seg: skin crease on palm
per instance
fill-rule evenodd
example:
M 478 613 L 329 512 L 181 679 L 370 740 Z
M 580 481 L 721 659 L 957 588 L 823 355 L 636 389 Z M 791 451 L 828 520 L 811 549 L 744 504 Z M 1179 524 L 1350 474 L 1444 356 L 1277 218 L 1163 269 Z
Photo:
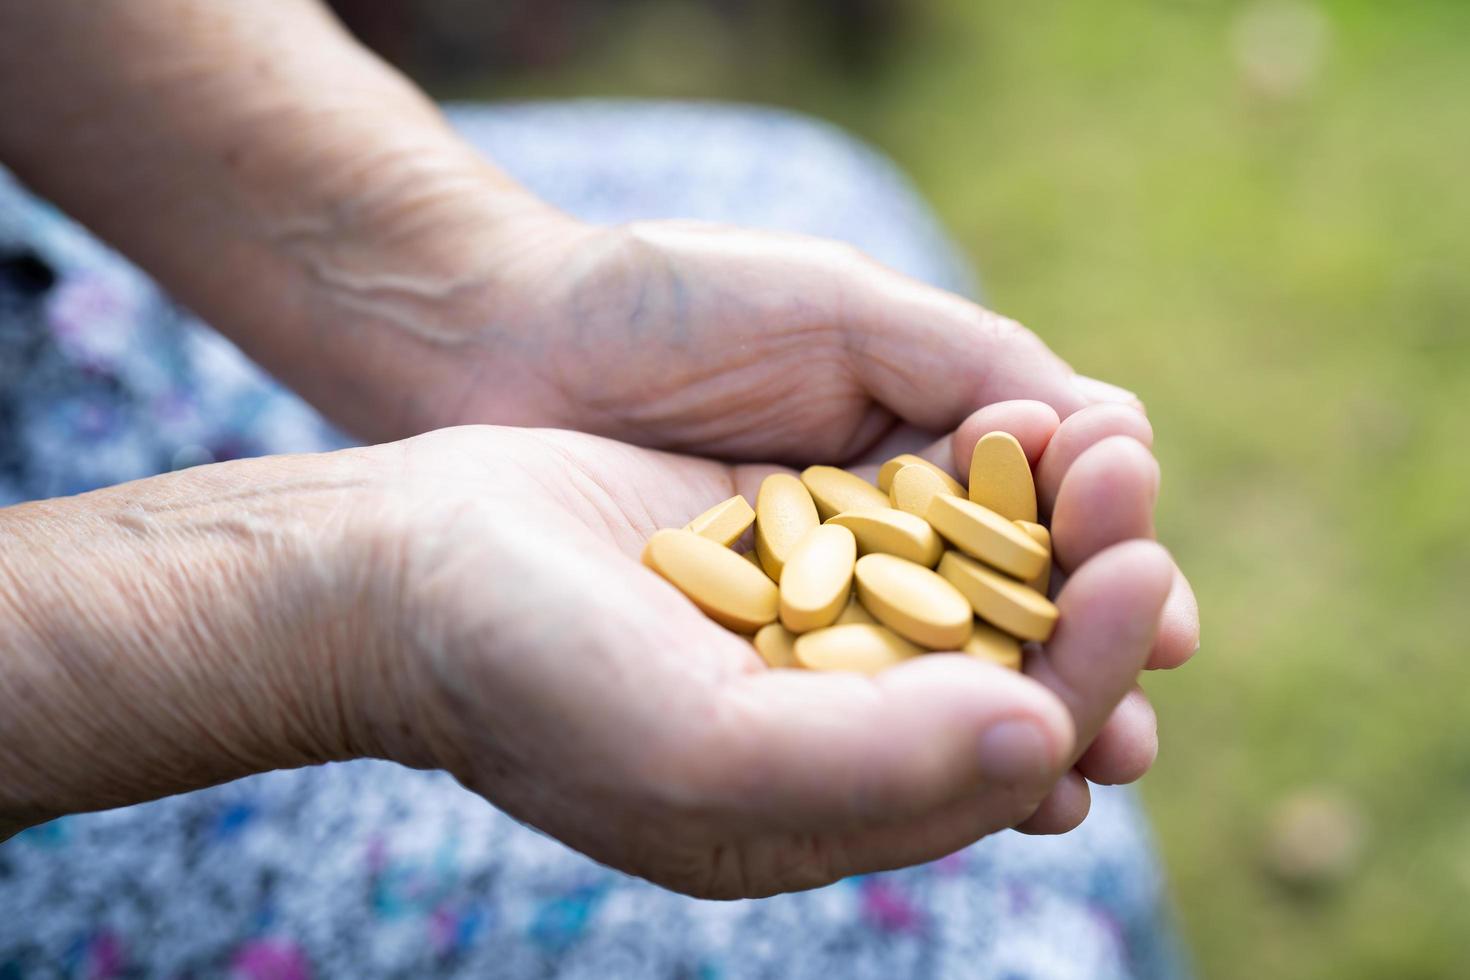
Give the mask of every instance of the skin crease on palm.
M 407 552 L 393 563 L 415 587 L 402 621 L 415 624 L 408 663 L 428 668 L 393 697 L 417 742 L 396 747 L 383 735 L 382 755 L 445 767 L 509 812 L 607 863 L 690 894 L 733 898 L 816 886 L 846 875 L 929 860 L 1017 822 L 1035 833 L 1064 831 L 1086 814 L 1084 773 L 1099 782 L 1125 781 L 1140 771 L 1140 714 L 1130 694 L 1139 670 L 1168 635 L 1155 636 L 1175 572 L 1167 554 L 1147 539 L 1156 469 L 1145 447 L 1128 437 L 1105 438 L 1081 454 L 1057 489 L 1053 522 L 1059 561 L 1073 572 L 1057 598 L 1064 615 L 1055 639 L 1028 660 L 1026 678 L 958 656 L 927 656 L 874 678 L 765 670 L 748 642 L 713 624 L 636 559 L 646 538 L 657 527 L 676 525 L 732 491 L 752 496 L 771 466 L 728 466 L 560 431 L 452 429 L 403 443 L 402 477 L 454 501 L 430 532 L 398 536 Z M 1041 730 L 1049 765 L 999 776 L 980 771 L 978 745 L 987 725 L 1005 719 L 1028 719 Z M 962 425 L 952 451 L 964 457 L 981 431 L 1006 427 L 1039 453 L 1057 421 L 1039 402 L 990 405 Z M 495 581 L 516 581 L 514 590 L 484 590 Z M 497 543 L 487 550 L 463 547 L 477 538 Z M 513 501 L 518 520 L 498 523 Z

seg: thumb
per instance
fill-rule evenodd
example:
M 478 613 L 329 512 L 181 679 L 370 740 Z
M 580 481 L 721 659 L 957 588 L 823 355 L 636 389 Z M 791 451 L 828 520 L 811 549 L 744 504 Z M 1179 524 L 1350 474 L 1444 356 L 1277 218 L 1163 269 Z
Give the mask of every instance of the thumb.
M 828 832 L 877 827 L 920 816 L 991 786 L 1027 787 L 1038 800 L 1075 751 L 1073 726 L 1063 703 L 1032 679 L 957 656 L 923 656 L 870 678 L 855 675 L 773 671 L 745 675 L 727 684 L 709 712 L 697 743 L 701 769 L 693 781 L 703 786 L 706 803 L 717 801 L 724 810 L 743 813 L 746 831 Z

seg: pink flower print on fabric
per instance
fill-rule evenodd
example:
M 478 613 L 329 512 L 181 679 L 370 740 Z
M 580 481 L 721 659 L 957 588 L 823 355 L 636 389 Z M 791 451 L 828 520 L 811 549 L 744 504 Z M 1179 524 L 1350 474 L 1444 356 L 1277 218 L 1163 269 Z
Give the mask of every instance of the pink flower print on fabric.
M 923 912 L 902 889 L 887 879 L 879 877 L 866 877 L 860 882 L 861 908 L 863 919 L 882 931 L 910 933 L 920 931 L 923 924 Z
M 79 366 L 102 369 L 116 369 L 136 345 L 143 295 L 136 279 L 103 271 L 91 271 L 65 278 L 48 295 L 46 315 L 58 347 L 68 359 Z
M 121 938 L 111 931 L 101 930 L 93 936 L 85 946 L 83 969 L 76 974 L 91 980 L 109 980 L 122 976 L 126 967 L 124 948 Z
M 958 851 L 931 862 L 930 867 L 937 875 L 944 877 L 953 877 L 963 874 L 967 869 L 969 862 L 968 851 Z
M 276 940 L 252 940 L 240 946 L 231 960 L 231 977 L 235 980 L 311 980 L 312 974 L 306 955 L 297 944 Z
M 486 929 L 488 917 L 485 909 L 475 905 L 463 906 L 447 903 L 434 909 L 429 921 L 430 940 L 435 951 L 442 957 L 461 953 L 470 948 Z
M 407 916 L 429 916 L 453 889 L 458 874 L 457 841 L 451 834 L 430 856 L 400 857 L 392 855 L 383 839 L 375 836 L 369 840 L 364 860 L 370 871 L 370 895 L 375 913 L 381 918 L 392 919 Z

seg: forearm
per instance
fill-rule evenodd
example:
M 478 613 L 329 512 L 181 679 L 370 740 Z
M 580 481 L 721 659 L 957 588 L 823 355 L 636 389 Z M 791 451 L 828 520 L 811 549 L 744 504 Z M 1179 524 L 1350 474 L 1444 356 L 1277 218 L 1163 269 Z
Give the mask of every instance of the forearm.
M 351 635 L 364 620 L 349 614 L 356 603 L 369 603 L 340 530 L 347 501 L 362 482 L 358 458 L 338 453 L 306 471 L 289 457 L 205 467 L 83 495 L 0 510 L 0 838 L 57 815 L 138 802 L 271 769 L 305 765 L 350 755 L 352 721 L 341 710 L 351 695 L 344 690 L 342 650 L 361 654 L 371 646 Z
M 411 409 L 359 395 L 390 375 L 395 388 L 437 389 L 435 349 L 461 342 L 452 323 L 445 323 L 445 296 L 496 289 L 499 269 L 555 214 L 492 167 L 450 131 L 436 108 L 403 78 L 352 40 L 314 0 L 226 3 L 215 0 L 60 0 L 44 3 L 0 0 L 0 87 L 8 96 L 0 122 L 0 161 L 144 266 L 179 298 L 349 428 L 378 438 L 403 431 L 388 416 Z

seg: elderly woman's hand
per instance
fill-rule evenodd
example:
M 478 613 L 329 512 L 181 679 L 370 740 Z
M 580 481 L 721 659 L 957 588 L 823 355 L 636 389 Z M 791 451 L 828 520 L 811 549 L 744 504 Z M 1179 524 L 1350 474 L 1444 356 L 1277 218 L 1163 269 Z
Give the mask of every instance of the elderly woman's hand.
M 1064 625 L 1022 676 L 962 657 L 927 656 L 872 679 L 766 670 L 748 642 L 713 624 L 637 559 L 644 540 L 658 527 L 679 524 L 733 491 L 751 496 L 768 467 L 729 467 L 566 432 L 465 428 L 419 437 L 398 447 L 382 504 L 363 516 L 384 529 L 379 566 L 397 583 L 384 590 L 400 604 L 380 611 L 386 626 L 398 629 L 389 660 L 366 673 L 377 681 L 357 699 L 368 720 L 351 728 L 374 734 L 370 751 L 416 764 L 445 767 L 502 808 L 604 862 L 690 894 L 737 898 L 819 885 L 850 874 L 929 860 L 1030 817 L 1032 829 L 1065 830 L 1086 814 L 1085 784 L 1068 769 L 1105 723 L 1149 656 L 1173 570 L 1166 553 L 1147 540 L 1156 469 L 1145 447 L 1127 438 L 1105 440 L 1079 456 L 1058 492 L 1055 523 L 1057 558 L 1072 574 L 1059 599 Z M 964 428 L 952 449 L 964 456 L 982 431 L 1005 424 L 1038 451 L 1056 423 L 1043 406 L 1023 403 L 996 407 Z M 1152 731 L 1119 733 L 1108 751 L 1092 755 L 1089 774 L 1109 782 L 1136 777 L 1139 753 L 1151 756 Z
M 379 416 L 379 423 L 419 431 L 465 422 L 552 425 L 711 458 L 848 461 L 905 426 L 938 435 L 986 404 L 1017 397 L 1044 401 L 1063 417 L 1098 401 L 1143 407 L 1124 390 L 1079 376 L 1029 330 L 959 297 L 903 276 L 837 241 L 690 222 L 653 221 L 603 228 L 537 210 L 493 228 L 461 221 L 447 230 L 401 212 L 393 220 L 420 229 L 424 260 L 390 277 L 335 276 L 335 300 L 387 333 L 413 338 L 435 386 L 416 393 L 390 384 L 383 402 L 407 414 Z M 419 237 L 397 235 L 406 247 Z
M 1065 460 L 1081 446 L 1036 402 L 987 408 L 937 449 L 964 457 L 982 430 L 1009 428 L 1039 460 L 1040 481 L 1054 493 L 1056 558 L 1071 574 L 1058 599 L 1064 622 L 1024 677 L 964 657 L 925 656 L 875 679 L 766 670 L 747 642 L 720 629 L 637 560 L 644 539 L 737 490 L 751 495 L 767 467 L 732 467 L 560 431 L 464 427 L 362 451 L 228 463 L 4 512 L 4 530 L 17 541 L 0 563 L 7 659 L 0 689 L 20 693 L 0 721 L 0 819 L 12 829 L 61 812 L 125 803 L 270 768 L 367 755 L 444 768 L 509 812 L 602 861 L 687 893 L 735 897 L 813 886 L 847 874 L 927 860 L 1018 821 L 1037 831 L 1065 830 L 1085 814 L 1085 786 L 1071 766 L 1100 781 L 1133 779 L 1151 754 L 1151 728 L 1107 722 L 1152 650 L 1173 566 L 1148 536 L 1156 468 L 1140 442 L 1110 437 Z
M 1097 440 L 1121 434 L 1151 445 L 1152 430 L 1136 398 L 1120 389 L 1076 374 L 1030 331 L 957 296 L 909 279 L 834 241 L 685 222 L 647 222 L 612 228 L 592 227 L 538 207 L 501 222 L 473 221 L 474 197 L 464 184 L 444 184 L 443 193 L 425 195 L 439 214 L 460 219 L 429 221 L 415 209 L 400 210 L 368 237 L 393 240 L 413 261 L 389 276 L 354 272 L 320 259 L 331 305 L 376 333 L 398 338 L 396 361 L 357 385 L 358 403 L 377 409 L 365 423 L 379 434 L 405 434 L 453 424 L 488 422 L 569 428 L 647 446 L 730 460 L 776 460 L 800 465 L 890 456 L 931 443 L 979 408 L 1009 399 L 1039 400 L 1069 423 L 1054 458 L 1069 460 Z M 1162 626 L 1176 640 L 1155 665 L 1177 666 L 1197 645 L 1197 607 L 1186 578 L 1178 573 Z M 1043 511 L 1050 511 L 1062 468 L 1049 462 L 1041 488 Z

